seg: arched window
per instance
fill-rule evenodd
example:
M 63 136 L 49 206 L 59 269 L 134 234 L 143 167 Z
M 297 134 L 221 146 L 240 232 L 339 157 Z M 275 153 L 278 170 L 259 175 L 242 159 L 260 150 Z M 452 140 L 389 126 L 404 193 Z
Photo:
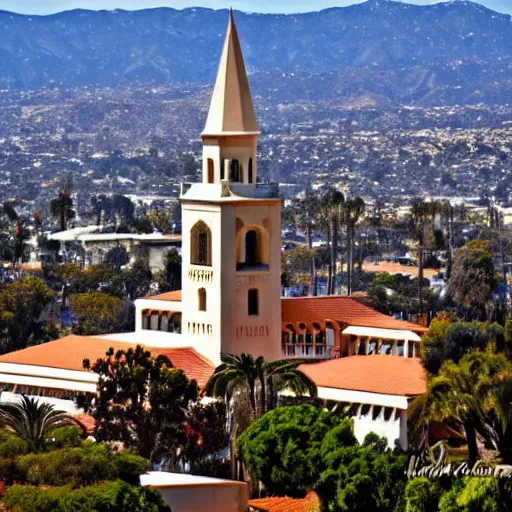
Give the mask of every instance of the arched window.
M 236 159 L 232 159 L 230 163 L 230 176 L 229 181 L 234 182 L 239 182 L 240 180 L 240 167 L 239 160 Z
M 161 318 L 160 325 L 160 330 L 166 332 L 168 332 L 169 328 L 169 320 L 167 314 L 163 314 Z
M 257 289 L 250 289 L 248 292 L 248 315 L 251 316 L 257 316 L 259 313 L 259 293 Z
M 190 239 L 191 245 L 191 265 L 211 266 L 211 232 L 207 225 L 203 221 L 199 221 L 192 227 Z
M 214 163 L 213 159 L 209 158 L 208 157 L 207 164 L 207 177 L 209 185 L 214 183 Z
M 256 230 L 247 230 L 245 237 L 245 264 L 249 265 L 259 264 L 258 243 L 258 234 Z
M 207 309 L 207 296 L 205 288 L 200 288 L 198 291 L 198 307 L 199 311 L 206 311 Z
M 253 159 L 251 158 L 249 159 L 248 168 L 248 181 L 249 183 L 253 183 L 254 182 L 253 169 Z
M 142 328 L 145 329 L 149 329 L 150 325 L 150 319 L 149 312 L 148 310 L 144 310 L 142 314 Z
M 157 312 L 153 312 L 151 315 L 150 322 L 150 329 L 153 330 L 158 330 L 159 328 L 159 316 Z

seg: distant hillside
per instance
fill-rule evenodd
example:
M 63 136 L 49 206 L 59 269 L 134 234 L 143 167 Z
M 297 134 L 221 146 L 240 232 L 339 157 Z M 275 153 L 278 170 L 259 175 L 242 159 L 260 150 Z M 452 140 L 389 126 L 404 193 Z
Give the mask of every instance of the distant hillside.
M 370 96 L 370 102 L 384 103 L 406 101 L 427 103 L 446 102 L 508 101 L 512 90 L 512 25 L 510 16 L 497 13 L 472 2 L 457 1 L 427 6 L 417 6 L 385 0 L 371 0 L 361 4 L 298 15 L 271 15 L 235 13 L 249 72 L 254 74 L 255 92 L 265 94 L 280 85 L 277 100 L 298 99 L 350 99 L 354 96 Z M 76 10 L 49 16 L 26 16 L 0 11 L 0 88 L 36 89 L 44 87 L 70 87 L 88 85 L 112 86 L 141 82 L 160 84 L 184 82 L 209 85 L 213 81 L 227 21 L 227 11 L 204 9 L 177 10 L 161 8 L 133 12 Z

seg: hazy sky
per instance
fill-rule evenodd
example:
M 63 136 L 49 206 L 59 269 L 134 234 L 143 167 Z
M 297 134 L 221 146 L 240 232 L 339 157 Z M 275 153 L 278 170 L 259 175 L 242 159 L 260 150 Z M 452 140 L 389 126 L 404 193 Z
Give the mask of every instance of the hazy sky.
M 120 8 L 130 10 L 134 10 L 152 7 L 164 6 L 176 8 L 193 7 L 226 8 L 231 5 L 234 9 L 250 12 L 279 12 L 283 13 L 313 11 L 328 7 L 349 5 L 363 0 L 0 0 L 0 9 L 21 13 L 34 14 L 48 14 L 77 8 L 94 9 L 113 9 Z M 488 7 L 501 12 L 512 13 L 512 0 L 479 0 L 478 2 Z M 437 3 L 441 0 L 407 0 L 408 3 L 421 4 L 432 4 Z

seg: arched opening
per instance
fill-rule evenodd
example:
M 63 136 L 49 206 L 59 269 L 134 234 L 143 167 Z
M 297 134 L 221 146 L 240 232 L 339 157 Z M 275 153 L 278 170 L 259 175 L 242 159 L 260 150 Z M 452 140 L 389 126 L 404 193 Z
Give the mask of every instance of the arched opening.
M 248 292 L 248 315 L 251 316 L 257 316 L 259 313 L 259 293 L 257 289 L 250 289 Z
M 158 312 L 154 312 L 151 314 L 150 321 L 150 329 L 153 330 L 158 330 L 159 328 L 159 316 Z
M 211 232 L 207 225 L 203 221 L 199 221 L 192 227 L 190 239 L 191 241 L 191 264 L 203 266 L 211 266 Z
M 245 265 L 255 265 L 259 263 L 258 246 L 258 233 L 254 230 L 247 230 L 245 237 Z
M 142 328 L 145 329 L 149 329 L 150 325 L 150 313 L 148 310 L 144 310 L 142 314 Z
M 170 320 L 170 327 L 169 331 L 172 332 L 177 333 L 181 333 L 181 314 L 182 313 L 178 312 L 172 314 Z
M 168 332 L 169 328 L 169 319 L 167 314 L 163 314 L 161 318 L 160 326 L 160 330 L 166 332 Z
M 251 158 L 249 159 L 248 168 L 248 181 L 249 183 L 253 183 L 254 182 L 253 169 L 253 159 Z
M 213 159 L 209 158 L 208 157 L 207 164 L 207 177 L 209 185 L 214 183 L 214 163 Z
M 240 167 L 239 160 L 233 158 L 230 162 L 230 176 L 229 181 L 234 182 L 239 182 L 240 180 Z
M 200 288 L 198 291 L 198 307 L 199 311 L 206 311 L 207 309 L 207 296 L 205 288 Z

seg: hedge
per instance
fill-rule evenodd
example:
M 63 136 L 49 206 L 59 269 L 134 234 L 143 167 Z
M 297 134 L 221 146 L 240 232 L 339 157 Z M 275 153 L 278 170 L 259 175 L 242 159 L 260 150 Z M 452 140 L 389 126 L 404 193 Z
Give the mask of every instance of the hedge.
M 171 512 L 170 507 L 165 504 L 159 492 L 147 487 L 136 487 L 119 480 L 114 482 L 72 490 L 68 487 L 61 487 L 45 490 L 26 486 L 14 485 L 7 490 L 3 501 L 7 512 L 142 512 Z
M 64 486 L 69 485 L 73 487 L 87 486 L 99 482 L 120 479 L 136 486 L 139 482 L 139 475 L 145 473 L 149 468 L 149 461 L 141 457 L 125 452 L 113 452 L 109 446 L 86 441 L 78 448 L 66 448 L 45 453 L 34 453 L 18 457 L 15 463 L 17 477 L 21 482 L 36 485 Z

